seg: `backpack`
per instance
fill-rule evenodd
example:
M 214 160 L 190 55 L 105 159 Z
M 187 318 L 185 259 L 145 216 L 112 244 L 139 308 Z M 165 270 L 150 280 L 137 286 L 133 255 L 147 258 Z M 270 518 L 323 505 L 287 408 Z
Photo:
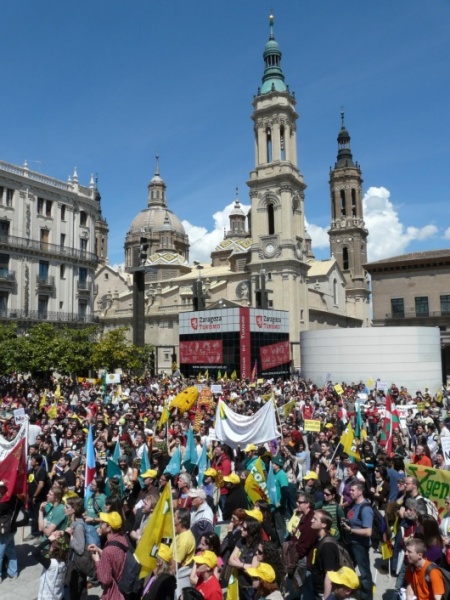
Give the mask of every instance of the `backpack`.
M 143 585 L 143 579 L 139 579 L 141 568 L 141 564 L 137 561 L 131 548 L 117 541 L 107 542 L 106 546 L 112 546 L 120 548 L 124 552 L 126 553 L 125 562 L 120 579 L 117 583 L 119 590 L 125 597 L 130 599 L 135 597 L 140 598 Z
M 373 513 L 373 519 L 371 541 L 372 548 L 377 549 L 379 544 L 383 541 L 383 536 L 387 531 L 387 527 L 385 519 L 378 509 L 366 502 L 361 509 L 361 513 L 360 514 L 362 519 L 362 512 L 365 506 L 371 506 Z
M 419 503 L 424 505 L 425 507 L 426 515 L 430 516 L 436 520 L 439 524 L 439 519 L 438 510 L 435 504 L 430 500 L 429 499 L 422 496 L 417 496 L 416 499 Z
M 449 572 L 435 564 L 436 563 L 432 563 L 427 566 L 425 574 L 425 580 L 429 586 L 431 581 L 430 578 L 430 572 L 435 569 L 438 569 L 441 573 L 443 577 L 445 589 L 444 593 L 441 598 L 450 598 L 450 572 Z
M 347 567 L 354 570 L 355 566 L 349 552 L 345 546 L 339 542 L 331 535 L 326 535 L 321 541 L 322 544 L 326 539 L 328 542 L 332 542 L 338 546 L 339 554 L 339 569 L 343 567 Z

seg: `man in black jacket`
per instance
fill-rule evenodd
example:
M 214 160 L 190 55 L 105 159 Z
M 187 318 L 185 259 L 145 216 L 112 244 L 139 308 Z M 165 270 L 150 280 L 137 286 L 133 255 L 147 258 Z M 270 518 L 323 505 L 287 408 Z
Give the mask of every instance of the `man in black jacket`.
M 232 473 L 229 475 L 223 477 L 224 485 L 228 491 L 223 512 L 223 520 L 226 521 L 230 520 L 233 512 L 236 508 L 248 509 L 248 502 L 247 495 L 240 478 L 236 473 Z

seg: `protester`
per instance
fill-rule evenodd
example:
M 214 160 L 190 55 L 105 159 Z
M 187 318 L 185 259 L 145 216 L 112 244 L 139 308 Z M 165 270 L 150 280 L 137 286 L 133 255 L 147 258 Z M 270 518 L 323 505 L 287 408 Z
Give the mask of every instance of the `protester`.
M 14 536 L 16 529 L 14 519 L 16 509 L 17 499 L 14 494 L 9 500 L 4 500 L 7 494 L 8 490 L 6 482 L 0 480 L 0 578 L 4 558 L 6 557 L 8 561 L 7 568 L 7 572 L 6 581 L 18 578 L 18 564 Z

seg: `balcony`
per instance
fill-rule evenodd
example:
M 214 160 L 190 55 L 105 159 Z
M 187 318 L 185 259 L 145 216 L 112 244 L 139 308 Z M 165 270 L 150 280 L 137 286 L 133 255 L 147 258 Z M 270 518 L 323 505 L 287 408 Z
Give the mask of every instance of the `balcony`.
M 55 288 L 55 280 L 54 276 L 44 275 L 37 275 L 36 278 L 36 283 L 39 291 L 53 291 Z
M 93 286 L 92 282 L 84 281 L 78 281 L 77 284 L 77 288 L 78 296 L 86 297 L 90 296 L 93 289 Z
M 16 275 L 14 271 L 11 271 L 6 268 L 0 268 L 0 289 L 9 289 L 13 287 L 16 283 Z
M 0 320 L 11 320 L 25 322 L 35 322 L 44 321 L 48 322 L 73 324 L 82 323 L 96 323 L 100 320 L 98 317 L 92 314 L 84 315 L 60 312 L 55 312 L 40 310 L 31 310 L 27 311 L 22 309 L 0 309 Z
M 98 259 L 97 255 L 88 251 L 49 243 L 45 241 L 36 240 L 4 234 L 0 236 L 0 248 L 11 249 L 17 249 L 31 253 L 35 253 L 41 255 L 49 255 L 68 258 L 74 261 L 84 261 L 90 263 L 97 263 Z

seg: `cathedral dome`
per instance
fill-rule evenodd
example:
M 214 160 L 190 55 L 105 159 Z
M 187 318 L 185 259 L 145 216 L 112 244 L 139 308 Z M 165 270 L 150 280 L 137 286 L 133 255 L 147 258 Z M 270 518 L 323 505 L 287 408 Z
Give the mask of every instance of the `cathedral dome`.
M 140 234 L 144 231 L 154 231 L 154 232 L 167 230 L 167 222 L 169 222 L 171 230 L 175 233 L 184 236 L 187 234 L 180 220 L 171 210 L 166 207 L 156 206 L 150 206 L 139 213 L 132 222 L 128 233 L 129 235 Z

